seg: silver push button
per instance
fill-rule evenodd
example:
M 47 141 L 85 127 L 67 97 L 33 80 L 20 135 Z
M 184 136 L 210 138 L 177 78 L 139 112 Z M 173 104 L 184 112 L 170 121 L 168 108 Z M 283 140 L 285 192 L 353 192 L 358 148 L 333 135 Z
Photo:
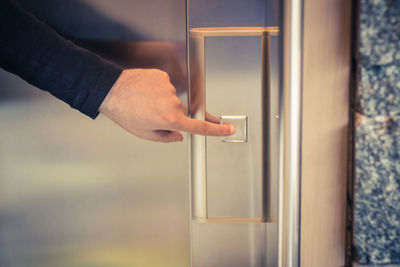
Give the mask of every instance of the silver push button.
M 220 118 L 220 124 L 222 124 L 227 123 L 235 126 L 236 130 L 236 131 L 233 135 L 227 136 L 222 136 L 221 139 L 222 142 L 244 143 L 248 142 L 247 141 L 247 116 L 245 115 L 221 115 Z

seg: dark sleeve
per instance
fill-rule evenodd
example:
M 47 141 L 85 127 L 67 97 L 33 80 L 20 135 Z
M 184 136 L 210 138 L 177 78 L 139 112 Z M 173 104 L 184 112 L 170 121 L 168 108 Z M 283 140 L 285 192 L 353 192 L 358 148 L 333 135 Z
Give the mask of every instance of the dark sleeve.
M 78 47 L 73 43 L 62 38 L 52 29 L 27 12 L 14 2 L 9 0 L 0 0 L 0 67 L 19 76 L 31 84 L 41 89 L 49 92 L 56 97 L 67 103 L 74 108 L 94 119 L 98 114 L 98 109 L 109 91 L 119 76 L 122 70 L 113 64 L 86 50 Z

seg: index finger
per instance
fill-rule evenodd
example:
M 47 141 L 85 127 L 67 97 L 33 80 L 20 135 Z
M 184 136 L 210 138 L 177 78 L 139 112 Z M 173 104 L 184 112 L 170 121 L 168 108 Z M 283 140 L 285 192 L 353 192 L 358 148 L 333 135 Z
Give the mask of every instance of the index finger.
M 176 130 L 185 131 L 193 134 L 197 134 L 205 136 L 227 136 L 231 135 L 235 133 L 235 126 L 228 124 L 219 124 L 211 123 L 206 121 L 194 119 L 185 116 L 184 115 L 177 125 Z

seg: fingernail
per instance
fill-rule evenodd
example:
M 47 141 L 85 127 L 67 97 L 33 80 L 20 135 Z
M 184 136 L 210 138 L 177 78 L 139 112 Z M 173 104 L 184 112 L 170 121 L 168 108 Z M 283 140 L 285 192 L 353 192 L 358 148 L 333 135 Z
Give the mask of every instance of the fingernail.
M 230 133 L 231 135 L 235 133 L 236 129 L 234 125 L 230 125 Z

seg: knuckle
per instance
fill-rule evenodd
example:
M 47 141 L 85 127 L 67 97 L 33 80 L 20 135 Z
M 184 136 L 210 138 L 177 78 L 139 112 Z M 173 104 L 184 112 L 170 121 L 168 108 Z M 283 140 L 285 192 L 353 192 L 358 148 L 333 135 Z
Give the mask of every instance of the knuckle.
M 181 101 L 180 101 L 178 97 L 175 97 L 174 101 L 173 102 L 174 107 L 178 110 L 181 110 L 183 105 Z
M 188 111 L 187 107 L 183 104 L 184 103 L 179 102 L 177 108 L 181 110 L 182 110 L 182 111 L 186 116 L 188 112 Z
M 166 84 L 168 85 L 165 85 L 165 88 L 167 92 L 173 96 L 176 96 L 176 91 L 174 87 L 170 84 Z
M 160 76 L 164 78 L 168 78 L 169 81 L 169 74 L 166 72 L 161 70 L 157 70 Z
M 172 92 L 176 93 L 176 88 L 171 84 L 170 83 L 169 87 Z
M 165 116 L 165 120 L 167 124 L 173 127 L 177 125 L 178 125 L 179 119 L 177 115 L 173 113 L 174 114 L 168 114 Z

